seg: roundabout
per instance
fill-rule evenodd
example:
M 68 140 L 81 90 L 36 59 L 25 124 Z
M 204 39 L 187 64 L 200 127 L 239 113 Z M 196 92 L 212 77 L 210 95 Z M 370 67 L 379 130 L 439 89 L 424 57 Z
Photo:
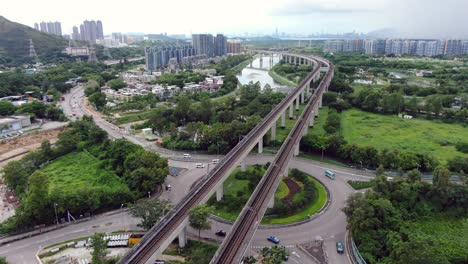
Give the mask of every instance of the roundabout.
M 283 178 L 275 194 L 275 200 L 273 208 L 270 208 L 263 219 L 260 228 L 270 228 L 293 225 L 311 220 L 315 215 L 326 209 L 329 193 L 323 184 L 317 179 L 298 170 L 292 170 L 287 177 Z M 217 203 L 214 196 L 208 202 L 212 209 L 212 217 L 218 221 L 232 224 L 236 219 L 242 207 L 250 196 L 252 192 L 252 188 L 255 188 L 257 176 L 253 175 L 262 175 L 265 170 L 265 166 L 254 165 L 248 168 L 246 172 L 242 172 L 238 169 L 233 172 L 228 178 L 224 184 L 225 194 L 222 200 Z

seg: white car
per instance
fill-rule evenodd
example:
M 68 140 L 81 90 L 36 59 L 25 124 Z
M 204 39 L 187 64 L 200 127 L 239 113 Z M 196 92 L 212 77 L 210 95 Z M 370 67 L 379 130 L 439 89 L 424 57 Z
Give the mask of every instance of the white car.
M 204 168 L 205 166 L 205 165 L 201 163 L 197 163 L 196 166 L 196 168 Z
M 183 153 L 183 158 L 191 158 L 191 155 L 186 153 L 184 155 Z
M 213 159 L 212 162 L 214 164 L 218 164 L 220 160 L 218 159 Z

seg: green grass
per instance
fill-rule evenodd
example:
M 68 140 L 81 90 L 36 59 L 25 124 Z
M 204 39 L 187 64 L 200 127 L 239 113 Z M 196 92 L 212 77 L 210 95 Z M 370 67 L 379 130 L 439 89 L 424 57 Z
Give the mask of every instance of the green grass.
M 276 140 L 282 142 L 284 141 L 294 126 L 295 126 L 297 119 L 289 119 L 289 107 L 286 111 L 286 117 L 285 128 L 281 128 L 281 116 L 278 120 L 277 123 L 276 136 Z M 300 104 L 299 107 L 299 111 L 296 111 L 296 107 L 294 102 L 294 108 L 293 115 L 295 115 L 300 116 L 303 112 L 305 108 L 305 104 Z
M 84 152 L 74 153 L 68 154 L 60 158 L 49 164 L 42 169 L 49 177 L 49 188 L 52 190 L 56 189 L 64 191 L 72 191 L 77 188 L 90 188 L 98 186 L 102 186 L 108 188 L 117 188 L 125 186 L 122 180 L 118 176 L 111 172 L 104 169 L 100 168 L 100 161 L 93 157 L 89 154 Z
M 179 248 L 176 244 L 172 244 L 162 253 L 166 255 L 179 256 L 184 257 L 186 261 L 183 263 L 194 264 L 208 264 L 209 262 L 216 252 L 219 246 L 217 245 L 210 244 L 192 240 L 189 240 L 185 248 Z M 177 261 L 170 261 L 167 263 L 182 263 Z M 196 263 L 195 261 L 200 261 Z
M 154 110 L 146 110 L 148 111 L 144 111 L 136 113 L 127 114 L 122 116 L 116 120 L 116 124 L 118 125 L 128 123 L 144 120 L 148 119 L 150 118 L 153 111 Z
M 455 256 L 458 260 L 462 259 L 467 262 L 468 258 L 468 251 L 466 250 L 468 247 L 468 219 L 465 218 L 461 219 L 448 218 L 444 216 L 437 216 L 410 223 L 410 230 L 427 241 L 434 241 L 434 245 L 441 249 L 441 253 L 446 255 L 449 259 L 453 259 Z M 456 263 L 462 263 L 461 261 Z
M 374 186 L 375 182 L 373 181 L 358 181 L 348 180 L 347 182 L 353 189 L 358 190 L 369 188 Z
M 265 217 L 262 220 L 262 224 L 284 224 L 294 222 L 305 219 L 311 216 L 319 211 L 325 204 L 327 200 L 327 193 L 325 187 L 319 182 L 315 179 L 313 177 L 309 176 L 312 181 L 314 182 L 317 187 L 318 191 L 318 195 L 317 200 L 313 202 L 303 211 L 291 216 L 287 217 L 270 219 L 271 218 Z
M 400 118 L 395 115 L 381 115 L 362 111 L 354 109 L 343 112 L 342 121 L 342 129 L 345 140 L 350 143 L 373 146 L 380 150 L 385 149 L 397 149 L 401 151 L 408 151 L 418 153 L 432 154 L 437 159 L 443 163 L 456 156 L 461 156 L 468 157 L 468 154 L 464 154 L 456 150 L 454 146 L 457 142 L 463 141 L 467 141 L 468 128 L 458 124 L 447 124 L 441 122 L 414 118 L 409 120 Z
M 286 78 L 278 74 L 272 69 L 270 69 L 268 73 L 276 82 L 282 85 L 284 85 L 288 86 L 293 87 L 297 86 L 297 83 L 294 82 L 289 80 Z
M 275 198 L 278 199 L 282 199 L 286 197 L 289 193 L 289 189 L 285 182 L 283 181 L 281 181 L 275 194 Z
M 322 159 L 321 156 L 319 156 L 312 154 L 304 153 L 300 153 L 299 157 L 303 158 L 320 162 L 336 166 L 345 167 L 349 167 L 349 166 L 341 162 L 334 160 L 326 158 Z
M 262 219 L 262 224 L 283 224 L 298 221 L 306 218 L 318 212 L 324 205 L 327 199 L 327 196 L 325 188 L 322 184 L 310 176 L 310 178 L 316 185 L 318 189 L 318 196 L 317 200 L 312 202 L 305 210 L 294 215 L 280 218 L 276 217 L 269 217 L 267 216 Z M 235 174 L 241 170 L 238 167 L 226 180 L 224 184 L 224 194 L 236 197 L 238 191 L 243 191 L 249 193 L 248 186 L 248 180 L 239 180 L 235 178 Z M 236 220 L 242 208 L 235 211 L 228 211 L 223 208 L 216 208 L 218 209 L 213 209 L 211 213 L 222 218 L 233 221 Z M 279 186 L 275 193 L 275 199 L 281 199 L 287 196 L 289 192 L 287 185 L 282 180 Z M 303 187 L 303 183 L 298 183 L 302 189 Z M 294 197 L 301 195 L 301 193 L 297 193 Z

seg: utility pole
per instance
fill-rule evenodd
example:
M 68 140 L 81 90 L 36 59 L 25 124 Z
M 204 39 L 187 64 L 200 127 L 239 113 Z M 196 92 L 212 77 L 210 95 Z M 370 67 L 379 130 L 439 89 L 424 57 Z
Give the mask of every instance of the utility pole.
M 57 211 L 56 207 L 58 204 L 54 202 L 54 210 L 56 219 L 56 223 L 58 226 L 59 223 L 58 218 Z

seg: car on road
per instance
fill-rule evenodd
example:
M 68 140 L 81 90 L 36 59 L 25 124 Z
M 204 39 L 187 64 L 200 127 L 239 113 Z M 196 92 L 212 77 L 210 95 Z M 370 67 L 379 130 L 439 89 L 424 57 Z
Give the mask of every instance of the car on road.
M 184 155 L 183 153 L 183 158 L 191 158 L 191 155 L 186 153 Z
M 269 236 L 268 235 L 267 240 L 275 244 L 279 244 L 280 242 L 280 241 L 277 237 L 273 236 Z
M 342 254 L 344 253 L 344 246 L 342 242 L 338 242 L 336 243 L 337 253 Z
M 218 236 L 225 237 L 226 235 L 226 231 L 222 230 L 218 230 L 215 234 Z
M 326 176 L 331 179 L 333 180 L 337 177 L 336 176 L 333 172 L 329 170 L 325 170 L 325 174 L 324 172 L 325 176 Z
M 201 163 L 197 163 L 196 166 L 196 168 L 204 168 L 205 166 L 205 165 Z
M 212 162 L 214 164 L 218 164 L 220 160 L 218 159 L 213 159 Z
M 165 264 L 167 263 L 163 260 L 154 260 L 156 261 L 152 264 Z

